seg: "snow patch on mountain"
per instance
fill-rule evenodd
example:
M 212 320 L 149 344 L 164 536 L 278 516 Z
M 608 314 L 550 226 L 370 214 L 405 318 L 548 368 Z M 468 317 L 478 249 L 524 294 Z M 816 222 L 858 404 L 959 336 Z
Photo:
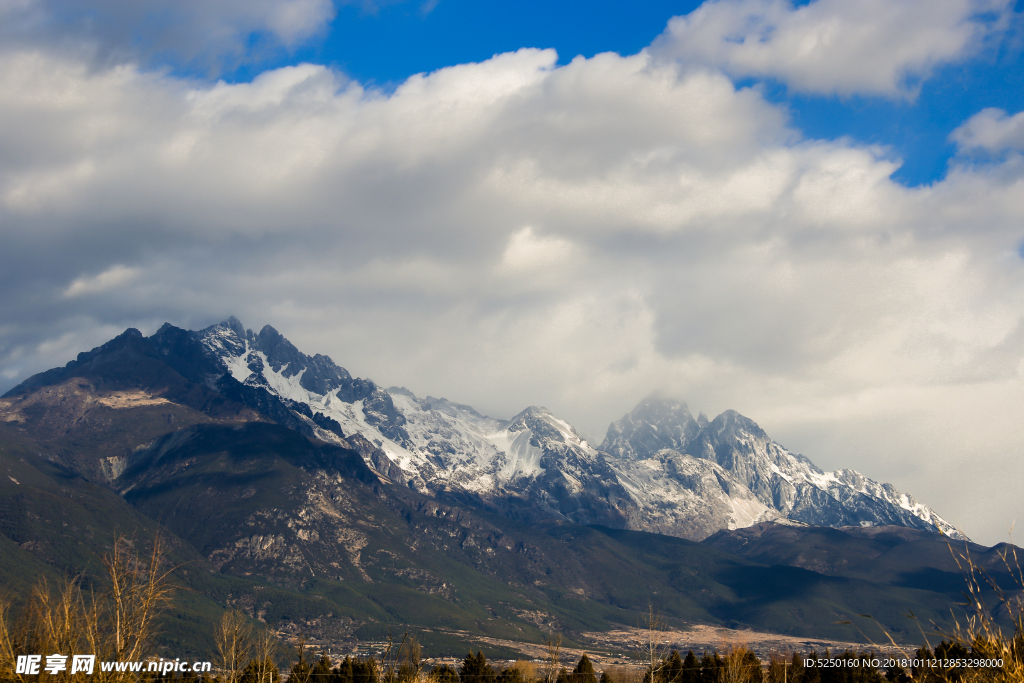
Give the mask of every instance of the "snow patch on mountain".
M 700 540 L 723 528 L 736 529 L 771 520 L 827 526 L 894 524 L 935 530 L 961 539 L 955 528 L 913 497 L 847 469 L 825 472 L 773 441 L 752 421 L 730 410 L 710 421 L 703 413 L 694 419 L 685 403 L 652 396 L 610 426 L 605 441 L 596 449 L 580 437 L 573 427 L 544 408 L 529 407 L 508 421 L 482 415 L 470 407 L 441 398 L 420 398 L 404 388 L 381 389 L 369 380 L 355 378 L 325 355 L 305 356 L 269 325 L 257 335 L 233 318 L 194 334 L 231 377 L 251 387 L 262 387 L 281 399 L 318 438 L 343 445 L 351 435 L 361 435 L 360 452 L 373 469 L 430 495 L 466 494 L 506 515 L 527 519 L 548 516 L 584 523 L 600 523 Z

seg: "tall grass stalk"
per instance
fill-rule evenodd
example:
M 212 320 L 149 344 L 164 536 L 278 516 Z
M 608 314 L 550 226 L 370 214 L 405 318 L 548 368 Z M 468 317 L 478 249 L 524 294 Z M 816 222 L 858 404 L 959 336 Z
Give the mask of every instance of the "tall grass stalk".
M 968 613 L 964 620 L 954 619 L 954 631 L 946 636 L 950 641 L 969 651 L 972 659 L 1002 660 L 1003 666 L 999 669 L 973 668 L 943 672 L 946 680 L 969 681 L 1007 681 L 1024 682 L 1024 581 L 1024 575 L 1014 546 L 1010 545 L 998 554 L 1004 566 L 1017 585 L 1015 595 L 1001 587 L 986 570 L 974 561 L 967 545 L 961 553 L 950 546 L 952 555 L 965 578 Z M 1001 611 L 1009 616 L 1013 626 L 1013 633 L 1007 634 L 998 623 L 996 617 Z M 995 593 L 997 603 L 994 609 L 988 605 L 983 595 L 985 585 Z

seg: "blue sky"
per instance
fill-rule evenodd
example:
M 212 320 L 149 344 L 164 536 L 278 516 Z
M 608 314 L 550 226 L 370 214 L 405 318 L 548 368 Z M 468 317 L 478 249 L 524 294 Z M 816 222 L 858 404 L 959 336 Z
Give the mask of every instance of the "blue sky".
M 307 352 L 328 354 L 353 374 L 466 403 L 500 418 L 543 404 L 594 439 L 653 390 L 685 399 L 695 413 L 736 409 L 824 468 L 849 467 L 910 492 L 977 539 L 1003 541 L 1007 524 L 1023 516 L 1024 310 L 1024 118 L 1021 2 L 1014 0 L 719 0 L 699 4 L 579 2 L 345 4 L 326 0 L 23 0 L 0 8 L 0 392 L 133 326 L 151 334 L 165 321 L 195 330 L 234 315 L 254 329 L 270 323 Z

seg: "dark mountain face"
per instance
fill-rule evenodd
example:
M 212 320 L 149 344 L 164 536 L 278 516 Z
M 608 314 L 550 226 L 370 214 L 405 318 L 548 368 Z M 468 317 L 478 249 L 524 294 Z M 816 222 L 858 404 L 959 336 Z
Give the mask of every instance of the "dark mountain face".
M 244 385 L 278 395 L 268 378 L 268 373 L 287 380 L 298 377 L 299 387 L 313 394 L 323 396 L 330 395 L 345 403 L 363 402 L 361 410 L 367 422 L 389 438 L 404 444 L 409 437 L 404 429 L 405 418 L 395 407 L 389 394 L 376 386 L 371 380 L 352 377 L 346 369 L 335 364 L 330 357 L 319 354 L 312 356 L 305 355 L 270 325 L 264 326 L 258 334 L 246 329 L 234 317 L 193 334 L 224 376 L 235 380 L 233 367 L 240 359 L 246 367 L 245 378 L 240 380 Z M 299 422 L 305 425 L 305 432 L 309 437 L 315 434 L 314 425 L 343 437 L 343 432 L 337 421 L 303 403 L 280 396 L 288 411 L 299 413 Z M 282 411 L 276 411 L 274 419 L 280 422 L 288 419 Z M 260 394 L 261 402 L 267 403 L 266 397 Z M 300 428 L 298 424 L 290 424 L 291 428 Z
M 947 593 L 953 601 L 962 596 L 967 586 L 965 572 L 971 563 L 988 577 L 978 583 L 989 606 L 998 607 L 1000 600 L 989 579 L 1010 595 L 1020 589 L 1019 578 L 1015 574 L 1011 547 L 1008 564 L 1004 559 L 1007 548 L 998 546 L 989 548 L 969 542 L 955 540 L 928 531 L 899 526 L 851 527 L 832 528 L 764 523 L 743 529 L 719 531 L 701 543 L 763 564 L 799 567 L 831 576 L 861 579 L 888 585 Z M 1000 619 L 1008 626 L 1007 614 L 1000 611 Z
M 21 396 L 41 387 L 58 385 L 72 378 L 86 378 L 95 380 L 113 389 L 134 388 L 171 392 L 175 399 L 195 401 L 197 397 L 190 395 L 196 385 L 204 385 L 209 377 L 216 378 L 222 374 L 214 359 L 210 358 L 188 332 L 165 324 L 156 334 L 146 339 L 137 329 L 129 329 L 109 342 L 88 352 L 83 352 L 62 368 L 56 368 L 32 377 L 9 391 L 4 398 Z
M 118 527 L 127 533 L 143 529 L 147 539 L 161 527 L 193 573 L 180 577 L 185 585 L 201 586 L 203 599 L 232 600 L 281 623 L 294 618 L 295 610 L 327 620 L 350 639 L 359 629 L 386 622 L 463 628 L 514 639 L 543 640 L 538 623 L 569 633 L 631 622 L 654 590 L 668 617 L 716 622 L 734 619 L 767 627 L 841 636 L 844 630 L 830 624 L 837 595 L 847 588 L 845 579 L 825 579 L 799 568 L 786 573 L 677 539 L 572 525 L 526 526 L 469 507 L 440 502 L 379 480 L 353 450 L 312 441 L 291 430 L 264 422 L 237 424 L 199 424 L 166 434 L 131 456 L 110 490 L 31 456 L 5 436 L 0 463 L 8 477 L 0 485 L 4 543 L 21 544 L 13 557 L 18 566 L 34 572 L 41 556 L 49 561 L 93 564 Z M 779 600 L 778 585 L 806 581 L 816 576 L 804 600 L 813 616 L 795 620 L 784 611 L 765 610 L 764 601 Z M 32 578 L 15 573 L 11 581 L 22 585 Z M 907 596 L 883 592 L 885 599 L 907 600 Z
M 106 481 L 116 476 L 128 454 L 168 431 L 204 423 L 237 423 L 267 419 L 255 405 L 218 388 L 219 368 L 187 332 L 166 325 L 149 339 L 132 329 L 92 351 L 79 354 L 74 362 L 28 379 L 0 398 L 0 410 L 6 423 L 41 447 L 50 459 L 93 481 Z M 268 403 L 277 399 L 266 396 Z
M 678 534 L 701 519 L 701 538 L 739 518 L 749 524 L 763 511 L 841 523 L 891 519 L 906 526 L 924 523 L 920 513 L 893 503 L 900 494 L 849 471 L 825 473 L 776 444 L 752 421 L 730 410 L 711 422 L 677 402 L 649 399 L 612 427 L 602 449 L 591 448 L 567 423 L 541 408 L 530 408 L 506 422 L 444 399 L 419 399 L 403 390 L 384 391 L 368 380 L 356 379 L 326 356 L 305 356 L 269 326 L 256 335 L 233 319 L 194 334 L 168 325 L 147 339 L 132 329 L 64 366 L 31 378 L 0 399 L 0 523 L 0 551 L 18 567 L 11 579 L 27 583 L 39 562 L 95 565 L 112 529 L 164 529 L 183 554 L 202 566 L 203 590 L 224 605 L 228 585 L 244 580 L 255 615 L 260 609 L 253 582 L 269 595 L 266 614 L 295 599 L 311 614 L 343 614 L 348 632 L 400 616 L 406 623 L 476 629 L 506 637 L 543 639 L 538 625 L 573 632 L 633 622 L 655 592 L 667 617 L 710 622 L 732 621 L 794 633 L 857 635 L 832 623 L 855 612 L 878 611 L 894 631 L 905 630 L 898 616 L 910 609 L 943 620 L 948 602 L 948 567 L 916 564 L 909 550 L 919 540 L 844 530 L 867 543 L 893 543 L 891 573 L 876 581 L 866 564 L 855 572 L 835 569 L 854 564 L 834 547 L 818 540 L 820 566 L 769 551 L 811 541 L 766 540 L 758 556 L 720 535 L 707 545 L 635 531 L 646 528 Z M 71 525 L 79 544 L 65 555 L 49 524 Z M 891 579 L 901 566 L 910 578 Z M 933 580 L 922 589 L 912 577 Z
M 348 402 L 365 398 L 371 394 L 376 387 L 373 383 L 366 380 L 354 381 L 348 371 L 338 366 L 327 356 L 319 354 L 311 357 L 302 353 L 270 325 L 265 325 L 257 335 L 250 335 L 251 349 L 265 353 L 269 367 L 287 377 L 301 375 L 300 386 L 310 391 L 320 394 L 325 394 L 342 389 Z

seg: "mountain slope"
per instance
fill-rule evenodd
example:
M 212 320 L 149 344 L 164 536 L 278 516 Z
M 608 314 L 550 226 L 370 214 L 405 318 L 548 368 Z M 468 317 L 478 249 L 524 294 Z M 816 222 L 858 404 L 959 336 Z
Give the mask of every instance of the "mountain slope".
M 976 572 L 978 596 L 991 608 L 993 615 L 1005 628 L 1013 629 L 1013 614 L 1006 610 L 1021 592 L 1020 570 L 1015 559 L 1023 556 L 1018 548 L 1005 543 L 989 548 L 966 541 L 957 541 L 926 531 L 897 526 L 823 528 L 763 523 L 743 529 L 719 531 L 701 543 L 763 564 L 799 567 L 830 576 L 868 580 L 875 584 L 922 589 L 948 595 L 951 603 L 962 603 L 972 565 Z
M 880 484 L 852 470 L 823 471 L 771 440 L 753 421 L 730 410 L 710 421 L 702 414 L 695 419 L 683 403 L 651 397 L 611 427 L 599 449 L 581 440 L 572 427 L 545 409 L 532 406 L 508 421 L 483 416 L 467 406 L 431 397 L 419 398 L 403 388 L 381 389 L 370 380 L 356 379 L 326 356 L 305 356 L 269 325 L 256 334 L 232 318 L 195 334 L 224 372 L 247 387 L 260 387 L 281 400 L 319 438 L 341 444 L 354 432 L 378 448 L 365 449 L 367 463 L 386 476 L 426 494 L 473 501 L 515 519 L 551 518 L 657 532 L 698 540 L 719 530 L 743 527 L 766 520 L 781 519 L 826 526 L 895 524 L 920 529 L 937 528 L 956 538 L 960 533 L 931 509 L 887 484 Z
M 632 623 L 655 593 L 666 617 L 704 622 L 746 624 L 782 632 L 855 637 L 855 630 L 833 623 L 868 607 L 882 615 L 886 626 L 898 632 L 912 633 L 900 615 L 910 609 L 941 622 L 947 597 L 904 586 L 880 586 L 861 578 L 830 577 L 798 567 L 767 567 L 698 543 L 653 534 L 561 523 L 524 525 L 470 506 L 441 503 L 402 486 L 381 482 L 352 450 L 312 441 L 277 425 L 254 423 L 240 426 L 198 425 L 162 438 L 136 456 L 115 483 L 132 506 L 159 521 L 193 545 L 224 575 L 270 577 L 275 584 L 322 595 L 365 629 L 393 618 L 401 623 L 464 629 L 518 639 L 543 640 L 542 626 L 569 633 L 610 628 L 616 623 Z
M 269 328 L 254 335 L 228 323 L 196 334 L 166 326 L 149 339 L 131 331 L 68 365 L 25 383 L 0 401 L 0 454 L 7 469 L 0 550 L 28 566 L 37 561 L 65 570 L 93 563 L 113 528 L 163 529 L 194 565 L 186 582 L 207 607 L 235 604 L 284 628 L 319 629 L 341 639 L 372 638 L 391 622 L 539 641 L 548 628 L 569 634 L 635 623 L 653 594 L 672 619 L 717 623 L 736 622 L 770 630 L 851 638 L 856 632 L 833 623 L 859 611 L 876 612 L 891 631 L 906 630 L 900 614 L 909 610 L 943 621 L 949 595 L 908 585 L 879 584 L 868 577 L 828 576 L 799 567 L 772 567 L 682 539 L 630 530 L 659 524 L 676 535 L 695 519 L 715 519 L 714 514 L 755 516 L 765 503 L 735 475 L 745 454 L 716 453 L 716 459 L 676 451 L 687 443 L 717 445 L 729 431 L 707 434 L 710 424 L 658 426 L 669 441 L 636 442 L 626 456 L 596 449 L 544 408 L 529 408 L 507 422 L 483 416 L 466 406 L 394 389 L 385 392 L 368 380 L 356 379 L 324 356 L 305 357 Z M 682 409 L 662 406 L 666 422 L 678 424 Z M 76 544 L 63 552 L 65 521 Z M 45 469 L 43 485 L 26 484 Z
M 30 431 L 40 444 L 74 444 L 52 452 L 52 456 L 86 477 L 108 480 L 116 476 L 133 449 L 143 447 L 165 431 L 203 423 L 275 422 L 306 436 L 358 451 L 368 466 L 381 477 L 441 499 L 476 504 L 511 518 L 527 521 L 554 519 L 661 533 L 699 540 L 721 529 L 739 528 L 779 518 L 822 526 L 897 525 L 923 529 L 937 528 L 956 538 L 959 533 L 925 504 L 851 470 L 823 471 L 771 440 L 753 421 L 730 410 L 712 420 L 692 416 L 684 403 L 651 397 L 611 426 L 599 449 L 580 438 L 572 427 L 543 408 L 531 407 L 507 421 L 481 415 L 468 406 L 433 397 L 419 398 L 403 388 L 381 389 L 372 380 L 356 378 L 325 355 L 306 356 L 269 325 L 256 334 L 233 318 L 195 333 L 166 325 L 149 339 L 132 329 L 63 367 L 32 377 L 0 399 L 0 418 Z M 111 419 L 118 412 L 129 411 L 133 421 Z

